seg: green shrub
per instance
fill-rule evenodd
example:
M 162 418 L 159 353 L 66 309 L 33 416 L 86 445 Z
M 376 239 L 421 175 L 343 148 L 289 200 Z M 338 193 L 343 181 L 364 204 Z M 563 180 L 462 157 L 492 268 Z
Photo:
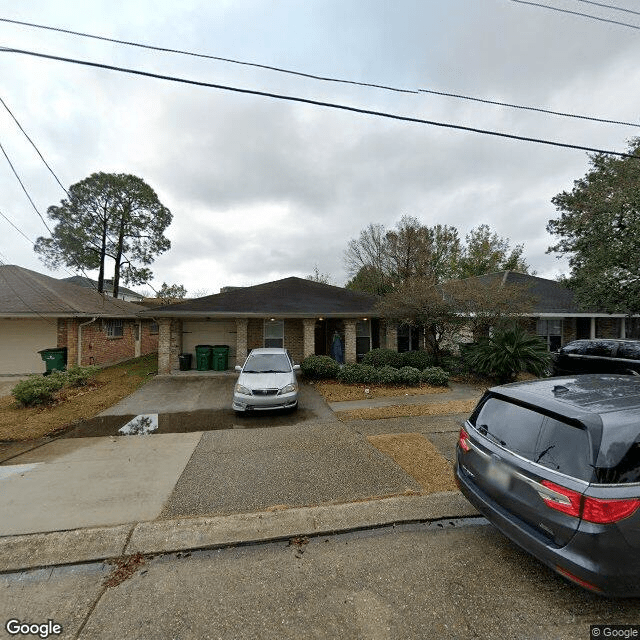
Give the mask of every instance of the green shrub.
M 406 366 L 399 369 L 397 373 L 397 384 L 401 384 L 407 386 L 415 386 L 419 385 L 421 373 L 419 369 L 412 367 Z
M 380 384 L 387 385 L 395 385 L 400 383 L 399 381 L 398 372 L 399 370 L 393 367 L 387 365 L 375 370 L 377 371 L 378 381 Z
M 401 354 L 402 362 L 403 366 L 408 366 L 413 367 L 421 371 L 433 365 L 434 361 L 432 354 L 424 350 L 419 350 L 415 351 L 408 351 Z
M 340 365 L 334 360 L 328 356 L 310 355 L 301 362 L 301 369 L 304 375 L 311 379 L 336 379 L 337 375 L 340 370 Z
M 543 376 L 550 366 L 551 356 L 547 349 L 546 343 L 540 338 L 529 334 L 517 325 L 513 328 L 497 331 L 490 338 L 481 340 L 473 349 L 469 360 L 471 367 L 479 373 L 496 377 L 501 384 L 513 380 L 518 373 L 525 371 L 538 376 Z
M 55 392 L 67 386 L 76 387 L 86 385 L 89 379 L 99 371 L 99 367 L 81 367 L 75 366 L 66 371 L 54 371 L 48 376 L 33 375 L 17 384 L 12 391 L 12 395 L 21 406 L 30 406 L 47 404 L 53 401 Z
M 370 384 L 376 383 L 378 381 L 378 377 L 376 369 L 370 365 L 362 364 L 345 364 L 340 370 L 337 377 L 338 381 L 347 384 L 363 383 Z
M 13 389 L 11 393 L 18 403 L 23 406 L 31 406 L 51 403 L 55 392 L 63 387 L 64 382 L 60 380 L 60 375 L 56 373 L 49 376 L 34 375 L 18 383 Z
M 66 377 L 68 386 L 77 387 L 85 386 L 91 378 L 95 376 L 100 369 L 95 366 L 81 367 L 76 365 L 69 368 L 66 372 Z
M 389 349 L 377 348 L 379 349 L 373 349 L 364 355 L 362 362 L 363 365 L 368 365 L 377 368 L 385 366 L 391 366 L 398 369 L 404 365 L 402 355 L 396 351 Z
M 448 386 L 449 378 L 448 373 L 439 367 L 426 367 L 421 373 L 420 377 L 421 381 L 432 386 Z

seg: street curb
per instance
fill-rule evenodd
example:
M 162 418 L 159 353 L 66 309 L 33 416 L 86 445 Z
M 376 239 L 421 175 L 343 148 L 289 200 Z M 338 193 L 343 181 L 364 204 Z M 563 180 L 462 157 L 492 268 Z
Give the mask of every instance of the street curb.
M 158 520 L 125 525 L 4 537 L 0 538 L 0 574 L 31 569 L 108 560 L 131 554 L 155 554 L 268 542 L 300 536 L 316 536 L 397 524 L 477 516 L 477 512 L 458 491 L 426 495 L 391 497 L 352 503 L 296 508 L 220 516 Z

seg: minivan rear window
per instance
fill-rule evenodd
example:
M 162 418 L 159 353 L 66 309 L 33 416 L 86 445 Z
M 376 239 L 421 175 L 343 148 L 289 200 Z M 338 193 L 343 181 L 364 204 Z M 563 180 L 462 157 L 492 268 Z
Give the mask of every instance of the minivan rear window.
M 588 481 L 593 477 L 593 466 L 591 462 L 591 454 L 588 436 L 586 430 L 550 417 L 545 417 L 536 448 L 536 452 L 534 461 L 550 469 L 572 477 Z
M 489 398 L 472 418 L 472 422 L 478 431 L 492 441 L 519 455 L 531 460 L 535 458 L 536 445 L 544 417 L 543 415 L 535 411 L 511 403 L 498 398 Z

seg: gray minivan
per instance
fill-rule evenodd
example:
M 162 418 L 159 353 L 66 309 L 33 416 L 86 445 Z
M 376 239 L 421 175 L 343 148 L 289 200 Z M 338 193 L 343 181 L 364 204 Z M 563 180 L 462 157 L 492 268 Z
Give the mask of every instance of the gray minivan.
M 640 596 L 640 377 L 619 375 L 585 375 L 575 377 L 553 378 L 494 387 L 487 391 L 460 432 L 456 457 L 456 479 L 463 494 L 491 522 L 511 539 L 561 575 L 586 588 L 606 596 Z

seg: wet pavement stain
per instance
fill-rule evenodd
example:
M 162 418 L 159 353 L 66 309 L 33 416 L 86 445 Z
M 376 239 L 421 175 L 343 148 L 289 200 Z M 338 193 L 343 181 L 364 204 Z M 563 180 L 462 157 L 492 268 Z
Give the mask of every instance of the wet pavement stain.
M 151 434 L 183 433 L 231 429 L 246 429 L 275 427 L 292 425 L 310 420 L 317 417 L 313 412 L 303 409 L 299 409 L 295 412 L 289 412 L 285 410 L 278 410 L 268 413 L 262 412 L 237 415 L 230 409 L 220 409 L 218 410 L 205 410 L 158 415 L 158 428 Z M 124 436 L 118 431 L 139 416 L 133 415 L 122 415 L 120 416 L 99 416 L 81 422 L 62 435 L 63 438 L 76 438 L 110 436 Z

